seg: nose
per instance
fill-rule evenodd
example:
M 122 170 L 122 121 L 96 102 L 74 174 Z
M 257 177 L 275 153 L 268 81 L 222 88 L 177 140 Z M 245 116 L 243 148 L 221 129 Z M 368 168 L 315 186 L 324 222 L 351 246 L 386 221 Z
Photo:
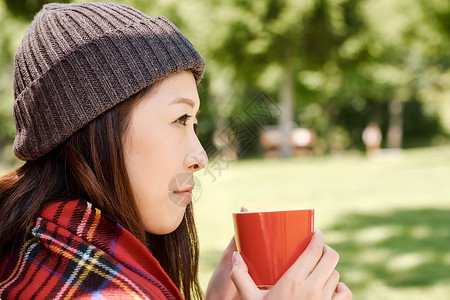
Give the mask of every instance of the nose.
M 188 169 L 193 172 L 199 171 L 200 170 L 204 168 L 208 162 L 208 159 L 207 154 L 201 145 L 199 141 L 198 144 L 201 147 L 196 147 L 196 150 L 192 152 L 186 157 L 185 164 Z

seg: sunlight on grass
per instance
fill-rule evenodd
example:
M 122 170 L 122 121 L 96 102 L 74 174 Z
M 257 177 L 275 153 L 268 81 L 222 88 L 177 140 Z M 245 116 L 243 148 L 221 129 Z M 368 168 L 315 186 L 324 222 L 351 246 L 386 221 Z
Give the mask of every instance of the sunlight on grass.
M 419 239 L 424 238 L 425 238 L 428 236 L 434 235 L 433 234 L 433 229 L 425 226 L 413 226 L 415 227 L 411 228 L 411 237 Z
M 377 226 L 359 230 L 355 235 L 354 239 L 360 243 L 369 246 L 372 244 L 376 244 L 388 238 L 398 235 L 401 230 L 401 226 Z
M 210 276 L 221 254 L 233 235 L 231 214 L 244 206 L 251 210 L 283 209 L 309 207 L 315 208 L 315 228 L 323 231 L 327 243 L 339 251 L 341 258 L 338 268 L 342 278 L 352 289 L 355 299 L 445 299 L 450 293 L 450 231 L 448 226 L 450 218 L 450 147 L 433 148 L 409 150 L 389 157 L 380 156 L 369 159 L 361 155 L 349 156 L 297 158 L 282 160 L 269 160 L 255 159 L 233 162 L 213 180 L 205 173 L 200 172 L 197 176 L 203 187 L 202 197 L 196 204 L 196 215 L 201 245 L 200 279 L 202 287 L 206 288 Z
M 450 253 L 449 253 L 445 255 L 443 259 L 443 263 L 446 264 L 450 265 Z
M 379 264 L 385 264 L 391 256 L 391 252 L 389 250 L 385 249 L 378 249 L 375 247 L 366 246 L 367 251 L 361 251 L 358 253 L 356 253 L 352 256 L 354 261 L 362 261 L 368 264 L 374 265 Z M 362 276 L 364 277 L 359 277 L 361 278 L 365 278 L 368 276 Z M 366 270 L 365 269 L 366 275 L 368 270 Z M 354 280 L 355 278 L 351 279 L 349 280 Z M 349 269 L 349 271 L 353 271 L 351 270 Z M 334 243 L 329 243 L 332 244 Z
M 386 267 L 388 270 L 396 272 L 397 271 L 407 271 L 426 263 L 430 263 L 433 259 L 433 253 L 403 253 L 405 254 L 398 255 L 393 257 L 387 262 Z
M 353 299 L 372 300 L 399 300 L 403 299 L 412 300 L 429 300 L 448 299 L 449 286 L 445 284 L 437 284 L 427 289 L 414 287 L 410 287 L 399 289 L 390 287 L 381 281 L 373 281 L 371 284 L 363 294 L 354 294 Z

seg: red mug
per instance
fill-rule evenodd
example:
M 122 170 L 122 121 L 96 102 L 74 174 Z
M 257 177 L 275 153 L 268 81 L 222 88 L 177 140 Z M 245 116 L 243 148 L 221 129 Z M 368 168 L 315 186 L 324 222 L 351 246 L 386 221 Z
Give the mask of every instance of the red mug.
M 294 209 L 292 210 L 262 211 L 258 212 L 245 212 L 233 213 L 236 244 L 239 252 L 247 265 L 250 275 L 258 287 L 270 287 L 274 285 L 284 273 L 295 261 L 305 249 L 308 245 L 314 232 L 314 209 Z

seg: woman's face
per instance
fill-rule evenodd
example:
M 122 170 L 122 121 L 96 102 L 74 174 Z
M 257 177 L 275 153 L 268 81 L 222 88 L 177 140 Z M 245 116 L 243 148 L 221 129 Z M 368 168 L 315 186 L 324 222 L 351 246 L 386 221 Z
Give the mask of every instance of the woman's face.
M 131 113 L 130 122 L 123 136 L 123 140 L 125 163 L 136 204 L 143 221 L 146 231 L 156 234 L 166 234 L 175 230 L 182 220 L 186 207 L 192 200 L 192 190 L 194 186 L 193 173 L 202 169 L 208 161 L 206 154 L 196 135 L 197 114 L 200 103 L 193 74 L 187 71 L 181 71 L 165 78 L 161 81 L 146 95 L 139 102 Z

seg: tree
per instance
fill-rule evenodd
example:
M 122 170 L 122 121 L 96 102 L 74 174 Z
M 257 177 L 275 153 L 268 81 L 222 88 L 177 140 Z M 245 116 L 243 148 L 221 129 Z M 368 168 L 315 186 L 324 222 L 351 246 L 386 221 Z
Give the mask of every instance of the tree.
M 216 23 L 224 27 L 219 31 L 222 38 L 212 45 L 212 55 L 224 65 L 233 66 L 235 79 L 243 84 L 259 86 L 263 90 L 278 92 L 279 103 L 283 112 L 280 117 L 280 128 L 286 131 L 294 121 L 303 122 L 295 117 L 295 107 L 311 101 L 319 102 L 325 110 L 326 116 L 322 130 L 326 137 L 338 113 L 340 102 L 349 100 L 338 94 L 352 77 L 346 77 L 347 73 L 353 72 L 360 62 L 367 58 L 363 33 L 365 29 L 364 22 L 359 13 L 359 1 L 350 0 L 346 1 L 320 0 L 299 1 L 289 0 L 268 0 L 264 1 L 228 1 L 219 5 L 220 14 L 214 16 Z M 285 146 L 285 155 L 289 148 Z
M 324 0 L 297 1 L 293 0 L 265 0 L 261 1 L 243 0 L 180 3 L 172 0 L 164 5 L 176 24 L 186 30 L 208 62 L 208 97 L 215 110 L 225 118 L 234 118 L 255 96 L 249 96 L 249 91 L 262 90 L 276 98 L 283 112 L 279 119 L 281 129 L 288 129 L 293 121 L 308 126 L 311 118 L 303 112 L 311 104 L 319 108 L 320 113 L 314 122 L 315 129 L 319 131 L 325 151 L 329 151 L 336 122 L 341 118 L 342 107 L 359 103 L 378 102 L 382 103 L 391 102 L 391 136 L 402 136 L 402 109 L 405 102 L 414 99 L 421 83 L 430 79 L 424 71 L 435 65 L 436 54 L 432 51 L 440 42 L 443 50 L 442 31 L 433 21 L 432 13 L 423 12 L 418 3 L 429 3 L 421 0 L 390 1 Z M 434 0 L 431 11 L 435 14 L 440 12 L 440 20 L 446 24 L 440 5 L 446 0 Z M 444 58 L 449 56 L 440 51 Z
M 406 0 L 392 1 L 371 0 L 365 3 L 365 15 L 370 31 L 373 48 L 372 52 L 373 60 L 366 66 L 372 73 L 372 83 L 378 86 L 377 90 L 386 92 L 380 94 L 381 98 L 389 100 L 389 111 L 390 117 L 389 128 L 387 132 L 387 142 L 389 148 L 401 148 L 403 133 L 403 109 L 406 102 L 416 99 L 419 90 L 435 81 L 430 76 L 428 69 L 439 67 L 443 59 L 448 58 L 448 37 L 435 20 L 441 20 L 445 26 L 450 16 L 448 2 L 444 0 L 426 1 L 419 0 L 415 1 Z M 445 68 L 440 70 L 445 73 Z M 447 15 L 447 19 L 441 17 Z M 441 18 L 436 18 L 437 14 Z

